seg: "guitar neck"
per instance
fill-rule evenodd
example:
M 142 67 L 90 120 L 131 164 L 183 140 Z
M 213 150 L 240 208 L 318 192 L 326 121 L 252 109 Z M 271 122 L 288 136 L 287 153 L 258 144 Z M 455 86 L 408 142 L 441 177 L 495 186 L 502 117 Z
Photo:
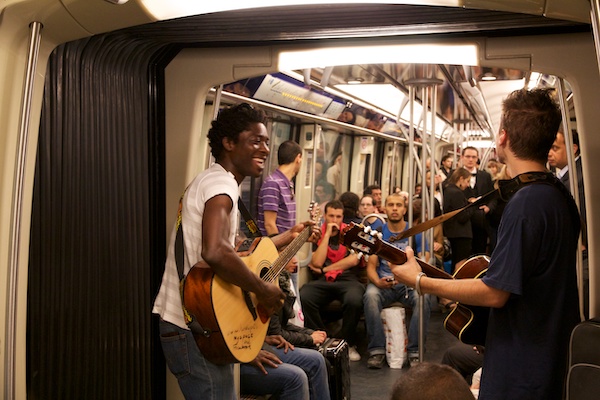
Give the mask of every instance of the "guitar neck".
M 303 231 L 294 239 L 290 243 L 280 254 L 278 258 L 274 261 L 270 270 L 263 278 L 265 281 L 272 282 L 276 279 L 296 253 L 297 253 L 304 244 L 309 237 L 311 232 L 311 226 L 308 226 L 303 229 Z
M 406 253 L 402 250 L 395 247 L 389 243 L 384 241 L 381 241 L 376 252 L 378 256 L 395 264 L 404 264 L 407 260 Z M 453 276 L 440 269 L 430 265 L 420 259 L 416 258 L 424 273 L 429 277 L 445 279 L 453 279 Z

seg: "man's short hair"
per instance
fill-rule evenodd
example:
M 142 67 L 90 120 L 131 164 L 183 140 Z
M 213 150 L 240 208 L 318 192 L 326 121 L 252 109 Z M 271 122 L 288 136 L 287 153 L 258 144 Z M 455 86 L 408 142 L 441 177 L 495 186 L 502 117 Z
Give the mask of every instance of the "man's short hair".
M 207 135 L 211 149 L 211 153 L 215 159 L 219 160 L 222 152 L 224 150 L 222 141 L 225 137 L 237 142 L 240 133 L 250 129 L 253 124 L 259 123 L 266 124 L 266 115 L 262 110 L 256 109 L 251 105 L 247 103 L 241 103 L 236 105 L 231 106 L 220 111 L 216 119 L 211 123 L 211 127 Z
M 372 194 L 373 190 L 380 190 L 381 188 L 380 186 L 376 184 L 373 184 L 366 187 L 363 192 L 364 195 L 368 194 Z
M 287 140 L 280 145 L 278 149 L 278 165 L 284 165 L 289 164 L 295 161 L 296 157 L 300 154 L 302 154 L 302 149 L 299 144 L 292 140 Z
M 412 366 L 397 379 L 392 390 L 391 400 L 410 400 L 433 399 L 461 400 L 474 399 L 474 397 L 467 382 L 457 371 L 446 365 L 428 362 L 423 362 Z
M 554 100 L 551 95 L 551 89 L 539 89 L 529 90 L 521 89 L 510 93 L 503 103 L 503 109 L 501 123 L 501 128 L 505 131 L 510 143 L 510 150 L 520 159 L 546 163 L 549 151 L 554 141 L 562 119 L 559 105 Z
M 337 200 L 332 200 L 327 203 L 326 204 L 324 209 L 326 214 L 328 209 L 330 208 L 335 209 L 339 209 L 344 210 L 344 205 L 341 201 Z
M 468 146 L 464 148 L 463 147 L 461 154 L 461 156 L 465 156 L 464 155 L 467 149 L 468 150 L 474 150 L 477 154 L 479 158 L 479 151 L 476 147 L 472 146 Z
M 403 200 L 402 201 L 403 205 L 406 209 L 407 205 L 407 199 L 401 193 L 397 193 L 396 192 L 389 194 L 385 199 L 385 200 L 383 203 L 384 207 L 387 203 L 387 200 L 393 197 L 398 197 Z

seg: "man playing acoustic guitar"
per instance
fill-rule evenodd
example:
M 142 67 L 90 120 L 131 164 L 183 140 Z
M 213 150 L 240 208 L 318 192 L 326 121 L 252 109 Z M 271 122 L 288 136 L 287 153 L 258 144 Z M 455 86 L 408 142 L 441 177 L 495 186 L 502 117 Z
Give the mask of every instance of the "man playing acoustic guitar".
M 411 248 L 407 249 L 407 263 L 391 268 L 398 281 L 414 286 L 421 293 L 429 293 L 470 305 L 490 307 L 485 344 L 485 354 L 479 399 L 562 399 L 570 333 L 579 320 L 579 313 L 576 277 L 576 250 L 580 227 L 579 218 L 573 199 L 545 168 L 548 152 L 555 138 L 561 119 L 560 110 L 547 90 L 538 90 L 512 92 L 504 102 L 501 128 L 496 139 L 497 152 L 501 161 L 507 164 L 511 176 L 521 183 L 521 187 L 507 204 L 499 228 L 497 245 L 492 255 L 487 274 L 481 279 L 444 280 L 423 276 Z
M 217 162 L 197 176 L 187 188 L 181 203 L 183 242 L 183 274 L 187 276 L 192 266 L 201 262 L 226 284 L 253 293 L 258 304 L 269 316 L 281 306 L 285 296 L 277 286 L 264 280 L 249 269 L 233 248 L 238 226 L 238 208 L 239 186 L 246 176 L 259 177 L 263 170 L 269 153 L 269 138 L 265 125 L 265 114 L 244 103 L 221 111 L 208 133 L 212 154 Z M 194 335 L 186 323 L 180 291 L 180 279 L 176 259 L 176 226 L 171 236 L 163 280 L 152 311 L 160 316 L 160 338 L 169 369 L 178 379 L 179 385 L 186 399 L 235 399 L 232 363 L 214 364 L 197 346 Z M 306 223 L 296 225 L 291 229 L 272 238 L 273 244 L 279 248 L 289 243 L 304 230 Z M 233 333 L 239 336 L 239 344 L 243 348 L 254 333 L 242 329 Z M 217 336 L 221 331 L 208 331 L 206 336 Z M 261 338 L 251 338 L 258 341 L 258 353 L 265 336 Z M 248 299 L 246 312 L 254 307 Z M 207 309 L 212 307 L 208 302 L 199 306 Z M 312 235 L 319 234 L 316 228 Z M 254 358 L 256 354 L 248 356 Z

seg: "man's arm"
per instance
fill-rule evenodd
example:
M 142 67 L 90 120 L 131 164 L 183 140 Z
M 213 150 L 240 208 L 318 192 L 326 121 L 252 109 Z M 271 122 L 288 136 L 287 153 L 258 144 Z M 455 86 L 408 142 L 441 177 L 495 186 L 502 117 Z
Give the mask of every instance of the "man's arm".
M 325 233 L 321 239 L 321 241 L 317 248 L 313 253 L 310 264 L 318 269 L 319 269 L 325 264 L 327 256 L 327 251 L 332 231 L 333 224 L 328 224 L 327 228 L 325 231 Z
M 264 218 L 265 230 L 267 234 L 267 235 L 271 235 L 278 234 L 279 233 L 278 229 L 276 225 L 277 213 L 276 211 L 266 211 L 265 209 L 264 214 Z
M 373 254 L 369 256 L 367 261 L 366 268 L 367 278 L 368 276 L 369 281 L 376 285 L 378 284 L 379 278 L 377 271 L 378 260 L 378 256 L 377 256 Z
M 229 214 L 233 206 L 231 198 L 226 195 L 217 195 L 206 202 L 202 223 L 202 258 L 213 270 L 219 276 L 226 281 L 256 294 L 258 300 L 265 308 L 269 314 L 280 307 L 285 297 L 284 293 L 275 285 L 265 282 L 248 268 L 237 254 L 229 241 L 229 229 L 230 225 Z
M 480 279 L 461 279 L 457 280 L 433 278 L 422 276 L 420 279 L 420 288 L 422 293 L 430 293 L 438 296 L 471 305 L 492 307 L 497 308 L 504 306 L 510 296 L 509 292 L 494 288 L 487 285 Z M 400 265 L 395 265 L 391 264 L 392 270 L 397 280 L 411 287 L 415 287 L 418 275 L 421 271 L 421 268 L 414 258 L 414 252 L 411 247 L 407 247 L 406 251 L 407 259 L 407 263 Z

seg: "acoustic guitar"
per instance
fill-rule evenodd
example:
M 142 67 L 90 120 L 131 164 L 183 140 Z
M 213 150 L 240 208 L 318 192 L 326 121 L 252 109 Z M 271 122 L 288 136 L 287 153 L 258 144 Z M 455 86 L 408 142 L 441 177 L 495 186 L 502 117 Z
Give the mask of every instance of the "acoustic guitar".
M 382 233 L 373 229 L 352 222 L 341 231 L 341 242 L 347 247 L 365 255 L 376 255 L 395 264 L 404 264 L 407 260 L 406 253 L 400 249 L 382 239 Z M 474 345 L 484 345 L 489 311 L 488 307 L 468 306 L 458 302 L 456 307 L 449 313 L 444 322 L 444 326 L 447 330 L 464 343 Z M 416 260 L 425 274 L 429 277 L 445 279 L 478 279 L 484 276 L 487 270 L 490 258 L 486 256 L 475 256 L 465 262 L 451 275 L 417 258 Z
M 263 345 L 270 319 L 268 313 L 257 301 L 255 294 L 227 282 L 214 273 L 212 269 L 202 260 L 193 266 L 186 277 L 183 286 L 183 304 L 192 319 L 197 320 L 202 327 L 203 332 L 194 332 L 194 338 L 204 357 L 215 364 L 242 363 L 250 362 L 257 356 Z M 256 238 L 247 251 L 238 253 L 248 268 L 256 275 L 267 282 L 278 284 L 278 277 L 288 263 L 311 235 L 312 227 L 308 225 L 280 254 L 269 237 Z M 319 208 L 311 205 L 312 221 L 320 219 Z

